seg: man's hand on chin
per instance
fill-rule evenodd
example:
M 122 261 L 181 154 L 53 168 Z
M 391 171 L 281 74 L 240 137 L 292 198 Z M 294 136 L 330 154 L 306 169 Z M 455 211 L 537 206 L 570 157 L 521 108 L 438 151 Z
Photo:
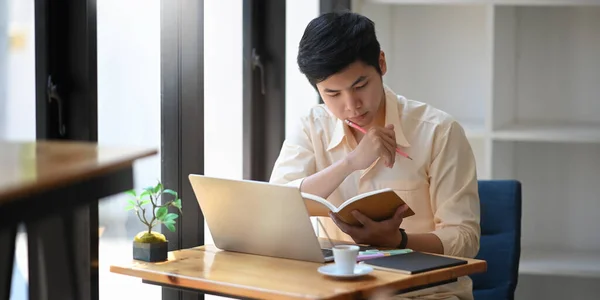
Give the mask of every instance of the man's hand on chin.
M 403 220 L 402 214 L 409 208 L 405 205 L 399 207 L 392 218 L 378 222 L 371 219 L 356 210 L 352 212 L 353 216 L 362 224 L 355 226 L 343 222 L 335 213 L 330 213 L 331 218 L 342 231 L 352 237 L 357 244 L 365 244 L 378 247 L 396 248 L 401 242 L 402 236 L 399 230 L 399 228 Z

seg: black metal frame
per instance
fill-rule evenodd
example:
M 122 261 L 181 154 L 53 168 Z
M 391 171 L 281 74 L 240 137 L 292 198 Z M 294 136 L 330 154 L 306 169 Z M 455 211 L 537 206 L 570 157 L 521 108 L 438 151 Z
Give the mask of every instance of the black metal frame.
M 175 233 L 162 226 L 161 230 L 170 242 L 168 251 L 204 245 L 204 217 L 201 212 L 188 179 L 188 174 L 204 174 L 204 75 L 203 0 L 161 0 L 161 141 L 162 181 L 164 185 L 177 189 L 182 200 L 183 214 L 178 220 Z M 163 300 L 196 299 L 203 299 L 204 295 L 198 292 L 180 291 L 162 288 L 162 296 Z
M 67 0 L 63 1 L 35 0 L 35 22 L 36 114 L 36 133 L 38 139 L 60 139 L 97 141 L 97 56 L 96 9 L 95 0 Z M 60 128 L 63 124 L 66 132 L 61 135 Z M 49 87 L 49 80 L 55 87 L 53 92 Z M 49 99 L 50 94 L 54 96 Z
M 351 8 L 351 0 L 320 0 L 320 14 L 342 10 L 350 10 Z
M 244 132 L 243 175 L 245 179 L 264 181 L 268 180 L 285 138 L 285 42 L 286 6 L 285 1 L 275 0 L 243 0 L 243 7 L 243 91 L 243 116 Z
M 13 267 L 14 263 L 15 246 L 16 230 L 16 226 L 12 225 L 0 227 L 0 299 L 9 299 L 10 295 L 12 278 Z
M 63 1 L 35 0 L 35 33 L 36 103 L 36 136 L 38 140 L 53 139 L 97 141 L 97 59 L 96 0 L 67 0 Z M 69 251 L 77 249 L 75 256 L 78 262 L 76 266 L 78 294 L 73 296 L 79 299 L 98 299 L 99 290 L 98 281 L 98 197 L 87 192 L 84 197 L 78 196 L 78 201 L 90 204 L 80 208 L 76 213 L 64 217 L 76 230 L 67 234 Z M 28 230 L 29 256 L 29 274 L 37 274 L 43 267 L 44 261 L 39 260 L 41 253 L 37 251 L 36 243 L 44 241 L 34 238 L 44 226 L 29 226 Z M 30 299 L 36 299 L 38 280 L 46 280 L 30 275 Z M 48 294 L 59 293 L 60 286 L 49 286 Z

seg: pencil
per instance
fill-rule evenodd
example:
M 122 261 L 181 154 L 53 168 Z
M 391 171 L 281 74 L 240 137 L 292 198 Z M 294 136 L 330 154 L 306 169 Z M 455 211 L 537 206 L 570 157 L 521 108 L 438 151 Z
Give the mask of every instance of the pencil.
M 354 123 L 349 120 L 345 120 L 346 123 L 350 126 L 358 130 L 364 134 L 366 134 L 366 130 Z M 411 160 L 413 160 L 409 155 L 400 150 L 400 146 L 397 145 L 396 150 L 396 152 L 400 155 L 405 157 Z

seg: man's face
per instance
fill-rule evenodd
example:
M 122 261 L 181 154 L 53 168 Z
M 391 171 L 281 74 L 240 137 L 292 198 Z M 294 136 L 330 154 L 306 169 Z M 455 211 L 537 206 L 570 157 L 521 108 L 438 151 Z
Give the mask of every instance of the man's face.
M 381 116 L 382 111 L 380 111 L 384 94 L 381 75 L 385 74 L 386 70 L 385 58 L 383 52 L 381 52 L 379 62 L 382 74 L 380 75 L 374 67 L 368 65 L 361 61 L 356 61 L 343 70 L 316 84 L 318 90 L 324 102 L 332 113 L 338 118 L 342 120 L 348 119 L 353 122 L 363 127 L 368 128 L 372 126 L 378 116 Z

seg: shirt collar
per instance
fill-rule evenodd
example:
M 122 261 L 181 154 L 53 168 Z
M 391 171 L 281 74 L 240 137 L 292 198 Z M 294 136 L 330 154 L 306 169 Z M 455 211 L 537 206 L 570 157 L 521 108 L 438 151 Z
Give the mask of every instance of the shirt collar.
M 393 124 L 394 126 L 395 136 L 397 144 L 403 147 L 410 147 L 410 144 L 406 138 L 403 131 L 400 120 L 400 110 L 403 103 L 398 102 L 398 96 L 390 89 L 384 85 L 386 106 L 385 124 Z M 351 134 L 348 126 L 341 119 L 336 119 L 336 124 L 327 149 L 328 151 L 338 146 L 346 136 Z

